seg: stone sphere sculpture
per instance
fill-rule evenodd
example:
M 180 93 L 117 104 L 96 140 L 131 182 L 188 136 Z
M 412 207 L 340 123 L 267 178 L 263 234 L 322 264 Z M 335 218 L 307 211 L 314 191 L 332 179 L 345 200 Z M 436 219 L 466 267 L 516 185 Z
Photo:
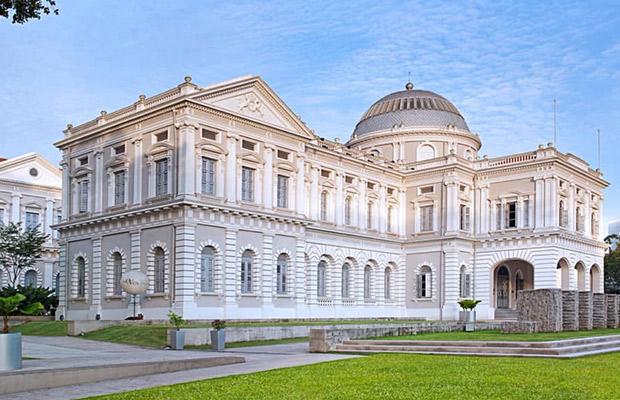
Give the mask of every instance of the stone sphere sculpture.
M 149 281 L 148 277 L 142 272 L 138 270 L 131 270 L 122 275 L 120 283 L 122 288 L 129 294 L 136 295 L 144 293 L 148 287 Z

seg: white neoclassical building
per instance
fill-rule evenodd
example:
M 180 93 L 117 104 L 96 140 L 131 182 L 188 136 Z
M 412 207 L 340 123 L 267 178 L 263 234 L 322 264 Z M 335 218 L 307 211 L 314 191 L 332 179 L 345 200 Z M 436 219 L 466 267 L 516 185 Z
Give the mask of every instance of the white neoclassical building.
M 601 292 L 603 285 L 602 263 L 605 247 L 599 231 L 605 182 L 601 174 L 575 155 L 561 153 L 550 144 L 523 153 L 490 159 L 478 156 L 482 139 L 471 131 L 453 103 L 435 93 L 414 89 L 412 84 L 371 104 L 346 143 L 316 136 L 259 77 L 244 77 L 205 87 L 196 86 L 188 76 L 182 84 L 154 97 L 140 96 L 136 103 L 75 127 L 70 125 L 57 145 L 63 152 L 63 216 L 60 228 L 61 302 L 58 314 L 70 319 L 121 319 L 131 314 L 131 302 L 118 283 L 124 270 L 142 269 L 151 279 L 147 292 L 138 299 L 144 318 L 163 318 L 170 308 L 190 319 L 225 318 L 427 317 L 433 319 L 456 319 L 459 298 L 480 298 L 479 316 L 490 319 L 510 315 L 519 289 L 558 287 Z
M 22 271 L 17 277 L 17 283 L 26 286 L 42 286 L 57 289 L 59 284 L 58 257 L 59 257 L 58 232 L 52 230 L 51 226 L 61 221 L 61 170 L 36 153 L 29 153 L 10 159 L 0 159 L 0 223 L 21 222 L 24 228 L 38 227 L 42 232 L 48 234 L 48 239 L 44 246 L 44 251 L 41 259 L 33 266 Z M 13 270 L 6 270 L 0 265 L 0 287 L 8 286 L 12 278 Z

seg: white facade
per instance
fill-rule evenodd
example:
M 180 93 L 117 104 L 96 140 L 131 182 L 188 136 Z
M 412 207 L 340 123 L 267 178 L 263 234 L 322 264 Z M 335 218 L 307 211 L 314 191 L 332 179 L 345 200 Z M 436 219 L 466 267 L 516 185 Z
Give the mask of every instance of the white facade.
M 44 252 L 42 257 L 34 266 L 23 271 L 17 278 L 17 283 L 23 285 L 34 285 L 55 289 L 59 276 L 58 255 L 59 257 L 58 233 L 52 229 L 53 225 L 61 221 L 61 173 L 59 169 L 37 154 L 29 153 L 21 156 L 0 161 L 0 222 L 5 224 L 11 222 L 21 222 L 24 228 L 38 226 L 40 230 L 48 235 L 48 240 L 44 245 Z M 0 287 L 9 286 L 11 272 L 0 266 Z
M 370 107 L 346 144 L 317 137 L 259 77 L 245 77 L 202 88 L 192 84 L 189 76 L 182 85 L 149 99 L 143 96 L 133 105 L 73 128 L 70 124 L 58 146 L 63 152 L 63 220 L 60 226 L 61 303 L 58 314 L 70 319 L 123 319 L 132 313 L 128 295 L 117 286 L 123 270 L 142 269 L 150 278 L 149 290 L 138 301 L 145 318 L 163 318 L 170 308 L 189 319 L 222 318 L 232 319 L 396 316 L 456 319 L 459 298 L 481 298 L 479 317 L 494 318 L 496 308 L 512 308 L 519 288 L 558 287 L 602 291 L 604 245 L 598 227 L 602 214 L 604 180 L 582 160 L 548 145 L 530 152 L 493 159 L 477 156 L 482 143 L 449 101 L 433 93 L 408 89 L 385 97 Z

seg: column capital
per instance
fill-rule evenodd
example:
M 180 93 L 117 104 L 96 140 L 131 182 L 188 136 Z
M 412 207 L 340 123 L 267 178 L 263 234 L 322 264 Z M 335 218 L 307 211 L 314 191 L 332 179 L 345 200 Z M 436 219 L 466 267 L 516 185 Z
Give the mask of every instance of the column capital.
M 138 145 L 143 140 L 142 137 L 139 137 L 131 139 L 130 143 L 133 144 Z

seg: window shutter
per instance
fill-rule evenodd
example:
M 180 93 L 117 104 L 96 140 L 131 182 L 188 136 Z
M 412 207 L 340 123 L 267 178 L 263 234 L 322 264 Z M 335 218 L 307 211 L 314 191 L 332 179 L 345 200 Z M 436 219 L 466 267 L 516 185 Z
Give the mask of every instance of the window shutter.
M 418 298 L 422 298 L 422 275 L 418 274 L 417 276 L 416 274 L 416 297 Z
M 465 225 L 465 230 L 469 230 L 470 228 L 470 209 L 469 207 L 465 207 L 465 222 L 464 227 Z

